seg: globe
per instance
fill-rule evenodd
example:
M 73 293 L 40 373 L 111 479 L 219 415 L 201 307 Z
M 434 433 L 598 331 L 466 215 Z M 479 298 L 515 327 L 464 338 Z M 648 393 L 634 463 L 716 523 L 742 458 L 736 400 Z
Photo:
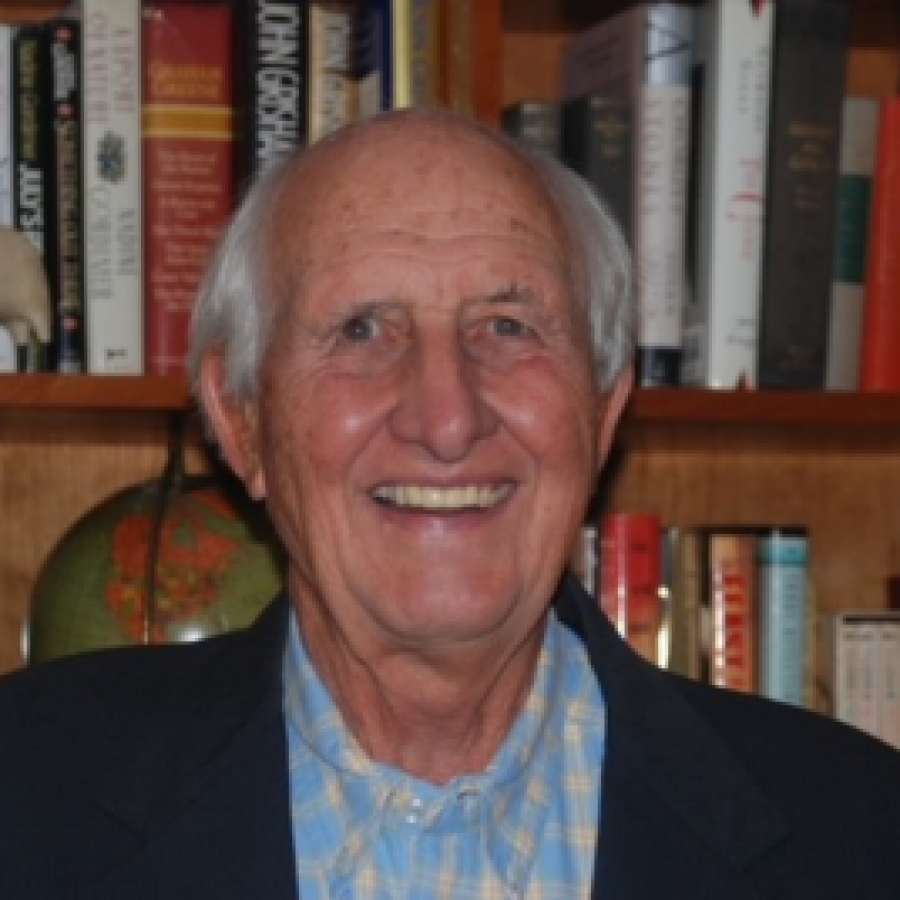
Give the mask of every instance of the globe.
M 180 476 L 170 485 L 164 476 L 120 491 L 84 515 L 63 536 L 44 562 L 34 585 L 24 639 L 25 658 L 30 664 L 87 650 L 124 645 L 194 641 L 248 625 L 283 586 L 283 554 L 263 511 L 248 499 L 240 486 L 218 477 Z

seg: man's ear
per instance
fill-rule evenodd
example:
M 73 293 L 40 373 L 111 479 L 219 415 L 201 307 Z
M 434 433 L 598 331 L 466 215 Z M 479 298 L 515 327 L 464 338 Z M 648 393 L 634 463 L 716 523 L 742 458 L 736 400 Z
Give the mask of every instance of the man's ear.
M 597 452 L 598 468 L 603 465 L 609 455 L 618 425 L 632 390 L 634 378 L 633 366 L 629 365 L 622 370 L 611 387 L 602 391 L 600 395 L 597 413 L 598 418 L 597 427 Z
M 242 481 L 251 497 L 257 500 L 263 499 L 266 493 L 264 476 L 261 464 L 258 422 L 255 403 L 248 401 L 236 401 L 229 391 L 225 356 L 223 352 L 215 349 L 207 352 L 201 361 L 199 387 L 205 414 L 217 440 L 222 454 L 229 466 Z

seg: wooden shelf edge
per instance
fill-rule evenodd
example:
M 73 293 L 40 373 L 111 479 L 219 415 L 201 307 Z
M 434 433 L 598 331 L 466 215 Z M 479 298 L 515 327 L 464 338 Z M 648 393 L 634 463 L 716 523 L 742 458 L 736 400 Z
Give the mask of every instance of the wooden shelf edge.
M 187 411 L 194 406 L 186 380 L 180 376 L 91 376 L 39 374 L 27 375 L 0 375 L 0 409 L 95 411 L 147 411 L 170 412 Z
M 680 388 L 639 389 L 632 398 L 627 415 L 627 421 L 638 426 L 645 424 L 676 424 L 681 427 L 719 425 L 724 426 L 779 427 L 789 429 L 820 428 L 871 428 L 900 429 L 900 393 L 800 391 L 726 391 Z

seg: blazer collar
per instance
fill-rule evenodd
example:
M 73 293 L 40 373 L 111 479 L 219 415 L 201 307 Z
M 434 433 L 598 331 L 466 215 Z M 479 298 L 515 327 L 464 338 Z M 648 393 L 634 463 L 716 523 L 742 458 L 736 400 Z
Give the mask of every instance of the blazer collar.
M 197 674 L 176 687 L 178 698 L 159 698 L 136 728 L 133 724 L 123 742 L 123 757 L 112 767 L 96 800 L 104 815 L 118 822 L 119 832 L 132 835 L 118 859 L 109 860 L 108 876 L 85 895 L 89 898 L 162 896 L 172 898 L 193 896 L 186 885 L 203 885 L 201 896 L 236 896 L 295 897 L 296 887 L 287 784 L 286 746 L 282 710 L 281 672 L 289 604 L 281 597 L 266 610 L 252 629 L 211 641 L 206 648 L 191 648 L 204 663 Z M 180 647 L 160 650 L 178 656 Z M 183 673 L 195 672 L 194 666 L 184 665 Z
M 605 698 L 608 720 L 608 742 L 604 766 L 596 880 L 598 896 L 702 896 L 757 897 L 740 874 L 787 834 L 781 816 L 722 737 L 684 695 L 675 677 L 642 660 L 619 636 L 612 625 L 572 577 L 565 578 L 556 605 L 557 615 L 583 637 Z

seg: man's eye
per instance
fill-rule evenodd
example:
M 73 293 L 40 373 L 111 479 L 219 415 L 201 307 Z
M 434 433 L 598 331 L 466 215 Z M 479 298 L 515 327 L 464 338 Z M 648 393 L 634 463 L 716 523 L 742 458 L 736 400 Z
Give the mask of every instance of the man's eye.
M 497 336 L 504 337 L 520 337 L 527 336 L 530 332 L 529 327 L 525 324 L 517 319 L 511 317 L 501 316 L 492 320 L 492 329 Z
M 343 323 L 341 330 L 342 337 L 349 342 L 359 343 L 371 340 L 380 336 L 382 332 L 381 324 L 373 316 L 361 314 L 353 316 Z

